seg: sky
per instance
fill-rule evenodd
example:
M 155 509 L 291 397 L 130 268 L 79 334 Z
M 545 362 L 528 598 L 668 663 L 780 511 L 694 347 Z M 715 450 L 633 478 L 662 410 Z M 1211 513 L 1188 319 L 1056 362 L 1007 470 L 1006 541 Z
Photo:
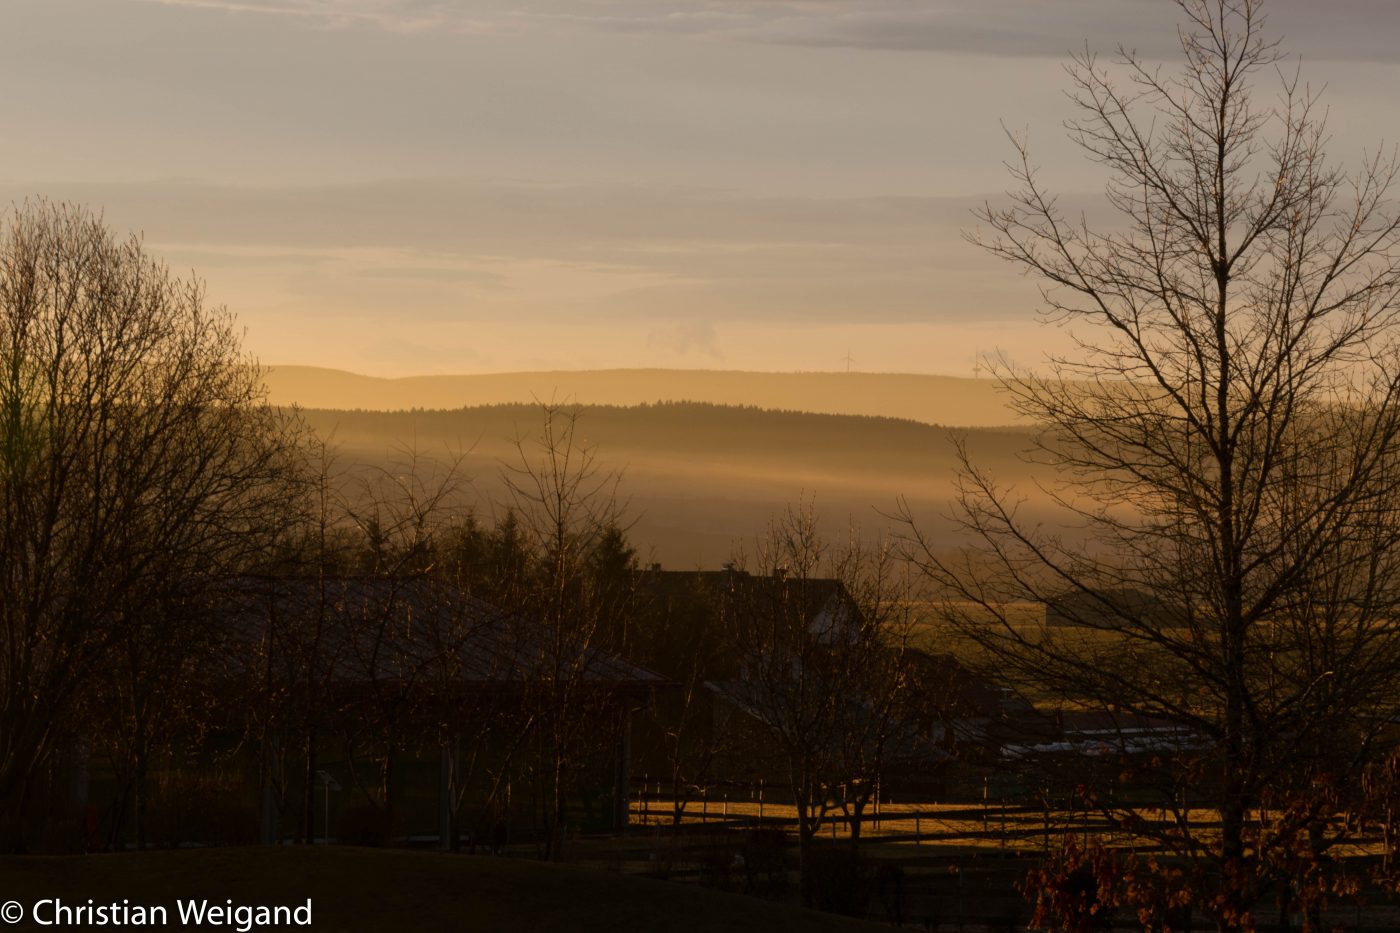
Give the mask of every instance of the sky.
M 989 352 L 1030 364 L 1068 339 L 1036 323 L 1037 286 L 965 242 L 977 207 L 1006 189 L 1007 129 L 1026 133 L 1049 187 L 1087 205 L 1103 179 L 1063 140 L 1067 53 L 1125 45 L 1169 65 L 1175 60 L 1177 9 L 1167 0 L 494 0 L 7 0 L 0 4 L 0 205 L 38 196 L 88 203 L 119 231 L 134 231 L 180 275 L 197 274 L 246 327 L 245 347 L 265 363 L 315 364 L 382 376 L 625 367 L 896 371 L 972 375 Z M 1400 138 L 1400 5 L 1389 0 L 1272 0 L 1268 23 L 1328 105 L 1332 152 L 1344 165 Z

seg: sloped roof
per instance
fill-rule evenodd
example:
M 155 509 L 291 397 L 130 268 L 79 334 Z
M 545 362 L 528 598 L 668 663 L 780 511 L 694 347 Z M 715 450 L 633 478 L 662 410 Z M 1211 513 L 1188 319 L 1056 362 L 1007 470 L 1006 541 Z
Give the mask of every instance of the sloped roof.
M 318 660 L 329 679 L 362 683 L 420 680 L 450 681 L 460 685 L 520 684 L 547 679 L 552 671 L 579 669 L 582 681 L 599 685 L 660 686 L 667 682 L 659 675 L 628 660 L 551 631 L 544 625 L 503 610 L 444 581 L 429 578 L 287 577 L 244 577 L 235 582 L 220 616 L 229 637 L 282 658 L 292 657 L 318 635 Z
M 668 571 L 654 568 L 643 575 L 640 589 L 663 601 L 688 600 L 702 593 L 717 601 L 727 601 L 730 607 L 742 606 L 745 602 L 761 600 L 767 603 L 778 601 L 789 611 L 802 614 L 809 632 L 820 640 L 832 638 L 843 611 L 854 611 L 854 605 L 841 580 L 830 578 L 755 574 L 736 567 L 715 571 Z

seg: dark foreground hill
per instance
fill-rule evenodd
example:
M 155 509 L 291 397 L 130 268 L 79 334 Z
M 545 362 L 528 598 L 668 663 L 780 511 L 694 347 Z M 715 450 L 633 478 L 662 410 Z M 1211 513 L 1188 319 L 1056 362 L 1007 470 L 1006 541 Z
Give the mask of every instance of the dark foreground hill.
M 1027 467 L 1016 456 L 1031 440 L 1026 428 L 955 430 L 908 420 L 777 411 L 699 404 L 663 404 L 626 407 L 599 406 L 585 409 L 579 424 L 580 437 L 595 450 L 601 467 L 623 471 L 619 491 L 636 523 L 632 537 L 647 557 L 678 568 L 717 567 L 731 556 L 737 541 L 752 540 L 772 514 L 805 498 L 813 499 L 830 537 L 841 538 L 852 519 L 869 532 L 884 526 L 902 496 L 926 520 L 926 531 L 938 538 L 950 529 L 943 518 L 953 494 L 956 437 L 964 437 L 974 455 L 1003 481 L 1029 485 Z M 341 465 L 402 466 L 407 450 L 440 460 L 460 453 L 463 472 L 472 479 L 469 497 L 485 512 L 502 494 L 498 476 L 503 462 L 519 462 L 512 439 L 533 437 L 543 420 L 536 405 L 499 405 L 446 411 L 306 411 L 306 417 L 319 433 L 339 444 Z
M 168 851 L 68 857 L 0 858 L 0 895 L 23 906 L 25 919 L 9 929 L 52 929 L 32 924 L 35 901 L 58 897 L 71 906 L 122 904 L 167 906 L 170 928 L 180 929 L 176 901 L 204 898 L 217 905 L 302 905 L 312 899 L 312 930 L 369 933 L 410 930 L 421 931 L 588 933 L 595 931 L 648 931 L 652 933 L 784 933 L 856 933 L 880 929 L 876 925 L 675 883 L 645 880 L 606 872 L 522 860 L 334 847 L 276 847 Z M 43 905 L 40 920 L 50 919 L 51 905 Z

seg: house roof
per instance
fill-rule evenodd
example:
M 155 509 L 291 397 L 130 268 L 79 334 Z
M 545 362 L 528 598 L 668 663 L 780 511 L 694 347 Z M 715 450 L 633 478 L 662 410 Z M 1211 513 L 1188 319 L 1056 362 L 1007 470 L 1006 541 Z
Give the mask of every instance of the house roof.
M 229 636 L 288 661 L 313 650 L 327 678 L 344 682 L 450 681 L 459 685 L 518 684 L 576 675 L 590 684 L 638 687 L 662 686 L 667 681 L 655 672 L 591 645 L 582 634 L 560 633 L 466 593 L 449 582 L 423 577 L 406 579 L 341 577 L 244 577 L 235 582 L 221 613 Z
M 756 574 L 733 567 L 715 571 L 666 571 L 654 568 L 646 573 L 642 585 L 655 598 L 665 601 L 695 599 L 698 593 L 725 602 L 731 611 L 741 611 L 746 604 L 761 612 L 770 613 L 775 608 L 803 619 L 809 632 L 819 640 L 831 640 L 838 637 L 847 612 L 856 612 L 855 607 L 842 581 L 832 578 L 789 576 L 780 571 L 769 574 Z

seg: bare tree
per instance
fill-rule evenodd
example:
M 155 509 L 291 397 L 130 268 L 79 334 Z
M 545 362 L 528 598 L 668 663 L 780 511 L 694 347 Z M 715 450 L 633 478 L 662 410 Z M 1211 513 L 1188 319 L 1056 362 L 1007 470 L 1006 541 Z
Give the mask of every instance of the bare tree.
M 440 463 L 405 449 L 399 462 L 366 476 L 347 501 L 345 518 L 359 544 L 354 576 L 374 587 L 353 618 L 342 619 L 350 646 L 349 668 L 363 685 L 362 697 L 341 719 L 340 729 L 352 781 L 364 794 L 380 825 L 391 832 L 394 822 L 393 779 L 397 758 L 420 737 L 424 684 L 434 672 L 436 658 L 428 640 L 448 627 L 457 640 L 469 633 L 447 623 L 463 621 L 453 589 L 434 577 L 444 538 L 451 534 L 451 513 L 461 480 L 459 458 Z M 366 781 L 360 750 L 370 750 L 376 780 Z
M 1068 68 L 1079 116 L 1067 126 L 1072 140 L 1107 172 L 1106 201 L 1117 221 L 1101 230 L 1068 215 L 1040 183 L 1021 138 L 1009 205 L 984 209 L 976 242 L 1042 281 L 1047 318 L 1070 328 L 1080 347 L 1041 376 L 1002 369 L 1014 407 L 1043 427 L 1032 457 L 1049 468 L 1045 488 L 1065 514 L 1065 531 L 1057 534 L 1018 515 L 1020 497 L 963 457 L 959 521 L 978 544 L 971 553 L 938 553 L 915 532 L 925 568 L 947 593 L 946 615 L 996 669 L 1033 696 L 1178 727 L 1149 754 L 1125 741 L 1091 797 L 1126 830 L 1162 845 L 1184 870 L 1173 896 L 1197 903 L 1224 929 L 1252 929 L 1254 906 L 1272 890 L 1288 915 L 1289 860 L 1301 845 L 1318 854 L 1339 837 L 1322 796 L 1306 793 L 1320 780 L 1352 785 L 1375 755 L 1400 693 L 1400 495 L 1400 372 L 1395 326 L 1400 307 L 1400 227 L 1388 202 L 1397 163 L 1376 156 L 1348 174 L 1327 163 L 1323 115 L 1312 92 L 1284 71 L 1276 99 L 1261 101 L 1252 84 L 1282 61 L 1276 44 L 1266 38 L 1259 0 L 1181 0 L 1183 68 L 1169 75 L 1123 49 L 1112 66 L 1085 52 Z M 1044 601 L 1059 625 L 1028 629 L 1006 610 L 1024 599 Z M 1141 807 L 1104 792 L 1123 773 L 1160 794 Z
M 448 630 L 460 600 L 452 582 L 436 579 L 445 540 L 453 534 L 452 517 L 461 481 L 459 460 L 436 461 L 409 449 L 392 466 L 353 473 L 337 470 L 334 449 L 325 439 L 311 438 L 304 450 L 302 495 L 280 555 L 259 581 L 245 580 L 244 609 L 262 629 L 256 646 L 243 646 L 257 657 L 258 684 L 251 685 L 249 735 L 260 750 L 271 810 L 296 813 L 296 838 L 308 844 L 316 838 L 325 745 L 344 753 L 346 779 L 364 798 L 357 811 L 365 838 L 384 839 L 394 827 L 393 772 L 403 750 L 424 743 L 424 682 L 437 673 L 437 647 L 448 652 L 465 634 Z
M 877 799 L 891 756 L 901 754 L 918 761 L 928 750 L 915 724 L 922 705 L 937 697 L 913 695 L 914 590 L 910 565 L 897 554 L 893 541 L 883 537 L 873 544 L 862 542 L 853 534 L 835 568 L 855 612 L 839 648 L 851 697 L 858 702 L 846 705 L 837 736 L 837 759 L 841 783 L 836 801 L 849 826 L 851 854 L 858 856 L 865 816 Z
M 797 815 L 800 869 L 804 904 L 813 900 L 809 869 L 813 842 L 824 819 L 838 807 L 851 819 L 853 851 L 859 844 L 859 823 L 878 785 L 885 754 L 897 736 L 904 688 L 904 649 L 908 642 L 908 606 L 891 549 L 864 545 L 854 533 L 844 546 L 832 546 L 820 536 L 813 507 L 807 504 L 778 516 L 756 542 L 753 560 L 737 555 L 725 610 L 728 643 L 738 660 L 738 678 L 722 687 L 736 705 L 750 712 L 785 768 Z
M 619 474 L 601 469 L 592 450 L 579 434 L 580 409 L 542 405 L 543 421 L 538 436 L 517 441 L 518 459 L 505 465 L 505 480 L 511 514 L 516 516 L 519 541 L 528 562 L 516 593 L 503 594 L 504 605 L 515 613 L 522 629 L 517 640 L 523 656 L 535 787 L 538 792 L 544 858 L 559 858 L 567 824 L 567 806 L 587 761 L 619 738 L 625 723 L 611 718 L 616 711 L 606 680 L 595 669 L 596 661 L 621 646 L 636 584 L 634 561 L 621 533 L 621 510 L 616 493 Z
M 677 689 L 657 698 L 649 713 L 647 735 L 655 759 L 664 769 L 672 804 L 672 825 L 679 827 L 689 804 L 719 772 L 722 760 L 737 748 L 730 735 L 715 722 L 710 683 L 734 676 L 721 608 L 725 593 L 700 573 L 667 575 L 648 571 L 643 586 L 643 624 L 639 625 L 634 658 L 673 681 Z M 667 585 L 668 578 L 677 582 L 675 586 Z
M 316 776 L 320 766 L 320 748 L 333 714 L 333 673 L 344 664 L 348 646 L 336 622 L 332 583 L 355 566 L 359 543 L 347 519 L 346 477 L 338 470 L 334 445 L 313 435 L 303 449 L 300 470 L 305 482 L 291 512 L 291 520 L 271 559 L 245 597 L 250 615 L 258 620 L 259 632 L 254 646 L 244 646 L 256 662 L 247 667 L 247 733 L 258 750 L 264 788 L 264 832 L 280 837 L 280 817 L 285 811 L 297 814 L 296 840 L 307 845 L 314 842 L 316 829 Z M 292 770 L 299 762 L 300 774 L 294 779 Z M 293 788 L 301 788 L 294 801 Z
M 181 764 L 182 752 L 193 746 L 216 721 L 203 659 L 224 648 L 218 631 L 205 623 L 221 591 L 215 581 L 196 581 L 188 594 L 171 584 L 165 593 L 143 604 L 141 612 L 129 620 L 113 643 L 102 670 L 93 671 L 89 689 L 84 691 L 79 721 L 91 731 L 87 743 L 93 753 L 108 758 L 119 788 L 105 828 L 106 846 L 123 846 L 130 832 L 137 848 L 145 848 L 149 838 L 150 778 L 154 769 Z
M 448 846 L 454 851 L 460 850 L 464 810 L 469 809 L 473 817 L 470 835 L 472 850 L 486 842 L 497 855 L 508 840 L 511 781 L 518 771 L 518 757 L 530 738 L 534 721 L 530 704 L 521 704 L 517 689 L 522 676 L 520 664 L 523 655 L 520 626 L 500 605 L 518 605 L 530 562 L 514 511 L 510 511 L 493 527 L 482 526 L 471 512 L 453 526 L 441 550 L 439 575 L 450 583 L 454 611 L 436 617 L 428 634 L 434 649 L 430 670 L 441 696 L 453 698 L 453 708 L 443 714 L 439 726 L 440 752 L 444 759 Z M 485 653 L 476 642 L 481 637 L 494 648 Z M 458 689 L 464 677 L 471 684 L 464 696 Z
M 0 679 L 0 846 L 15 848 L 28 842 L 22 815 L 37 812 L 35 796 L 62 737 L 81 727 L 69 715 L 114 646 L 147 612 L 158 612 L 173 580 L 185 587 L 242 561 L 256 548 L 284 469 L 282 416 L 265 404 L 259 370 L 242 354 L 234 319 L 224 308 L 207 306 L 200 282 L 178 280 L 146 253 L 138 237 L 119 239 L 96 217 L 79 207 L 35 201 L 12 209 L 0 240 Z

